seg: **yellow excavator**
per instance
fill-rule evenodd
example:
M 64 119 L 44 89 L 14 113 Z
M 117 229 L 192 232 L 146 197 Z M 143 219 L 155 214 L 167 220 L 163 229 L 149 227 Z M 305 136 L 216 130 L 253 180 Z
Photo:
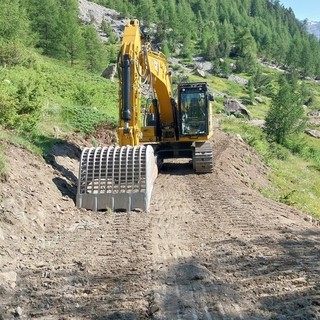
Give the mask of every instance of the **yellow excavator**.
M 120 146 L 114 146 L 91 148 L 85 148 L 82 152 L 80 163 L 77 196 L 76 202 L 78 207 L 96 211 L 109 209 L 113 211 L 141 209 L 145 211 L 149 209 L 153 184 L 158 172 L 158 166 L 164 159 L 173 158 L 191 158 L 195 173 L 208 173 L 213 171 L 212 154 L 212 147 L 209 140 L 213 132 L 212 122 L 211 103 L 213 97 L 208 91 L 207 83 L 203 82 L 189 83 L 180 83 L 177 90 L 178 94 L 178 100 L 173 99 L 171 77 L 166 57 L 162 53 L 152 50 L 151 45 L 147 37 L 141 32 L 138 20 L 130 20 L 125 27 L 120 51 L 118 57 L 119 95 L 119 123 L 117 133 Z M 147 107 L 143 110 L 141 106 L 141 95 L 142 88 L 148 86 L 152 94 L 147 101 Z

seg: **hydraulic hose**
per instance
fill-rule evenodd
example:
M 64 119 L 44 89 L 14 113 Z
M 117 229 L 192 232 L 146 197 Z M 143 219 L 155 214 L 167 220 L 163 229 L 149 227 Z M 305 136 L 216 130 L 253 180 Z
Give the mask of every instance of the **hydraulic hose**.
M 122 79 L 123 83 L 122 87 L 123 87 L 122 95 L 123 105 L 121 117 L 123 121 L 128 124 L 131 119 L 130 102 L 130 58 L 128 54 L 125 54 L 124 56 L 122 69 L 123 67 L 123 75 Z

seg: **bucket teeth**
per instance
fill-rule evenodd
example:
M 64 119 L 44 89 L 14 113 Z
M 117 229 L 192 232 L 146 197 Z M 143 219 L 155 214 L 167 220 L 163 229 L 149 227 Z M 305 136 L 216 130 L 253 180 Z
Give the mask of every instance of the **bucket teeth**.
M 152 146 L 135 146 L 137 147 L 128 146 L 124 147 L 112 146 L 104 148 L 85 148 L 82 153 L 80 162 L 78 186 L 77 197 L 77 207 L 90 209 L 95 211 L 109 209 L 113 211 L 120 210 L 124 210 L 129 211 L 135 209 L 140 209 L 148 211 L 154 181 L 157 175 L 156 163 Z

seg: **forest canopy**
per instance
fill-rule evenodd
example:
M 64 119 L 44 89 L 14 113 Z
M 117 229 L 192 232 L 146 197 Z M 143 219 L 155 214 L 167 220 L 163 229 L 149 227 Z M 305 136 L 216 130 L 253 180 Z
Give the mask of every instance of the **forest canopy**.
M 287 9 L 282 6 L 278 0 L 125 0 L 121 1 L 105 0 L 95 0 L 101 5 L 118 10 L 126 17 L 142 19 L 146 26 L 156 23 L 156 41 L 160 44 L 163 51 L 175 52 L 179 45 L 183 45 L 181 55 L 189 57 L 196 53 L 201 54 L 207 59 L 213 61 L 218 59 L 231 57 L 239 60 L 240 65 L 247 66 L 255 63 L 256 57 L 295 69 L 299 68 L 304 76 L 320 75 L 320 42 L 312 35 L 308 34 L 304 22 L 297 20 L 291 8 Z
M 277 0 L 127 0 L 120 1 L 106 0 L 95 0 L 101 5 L 118 10 L 124 17 L 140 19 L 153 35 L 153 40 L 165 54 L 178 54 L 183 58 L 190 59 L 195 55 L 201 55 L 215 65 L 222 59 L 234 59 L 237 63 L 237 71 L 253 73 L 258 58 L 297 70 L 304 76 L 320 76 L 320 43 L 313 35 L 309 35 L 303 22 L 297 20 L 292 10 L 284 8 Z M 2 0 L 0 4 L 0 63 L 13 64 L 17 61 L 9 57 L 20 55 L 11 47 L 19 44 L 38 48 L 43 54 L 68 61 L 72 64 L 79 60 L 84 61 L 90 71 L 99 70 L 108 63 L 107 42 L 104 46 L 91 26 L 81 24 L 78 17 L 78 0 Z M 105 31 L 108 26 L 102 25 Z M 111 45 L 115 41 L 109 41 Z

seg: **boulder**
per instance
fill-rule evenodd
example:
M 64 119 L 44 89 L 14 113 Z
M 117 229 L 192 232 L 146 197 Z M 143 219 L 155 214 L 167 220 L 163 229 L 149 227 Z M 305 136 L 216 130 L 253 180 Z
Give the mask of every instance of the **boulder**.
M 308 129 L 304 131 L 306 132 L 305 133 L 315 138 L 320 139 L 320 131 Z
M 244 78 L 242 78 L 238 76 L 234 75 L 230 75 L 228 78 L 228 80 L 235 82 L 239 84 L 246 85 L 248 84 L 248 80 Z
M 246 109 L 238 100 L 234 99 L 227 99 L 224 103 L 224 110 L 225 112 L 236 116 L 243 115 L 250 119 L 251 117 L 250 111 Z
M 250 125 L 255 126 L 262 128 L 266 127 L 265 126 L 265 120 L 257 119 L 252 120 L 250 121 Z
M 193 71 L 194 74 L 199 76 L 203 78 L 206 78 L 206 72 L 204 70 L 197 68 Z
M 231 70 L 236 70 L 236 64 L 234 63 L 230 63 L 230 66 Z
M 114 78 L 116 71 L 116 65 L 112 64 L 110 65 L 102 72 L 101 76 L 112 81 L 114 80 Z
M 311 111 L 306 114 L 310 117 L 320 117 L 320 111 Z
M 250 99 L 242 98 L 240 102 L 244 105 L 253 105 L 253 103 Z
M 260 97 L 255 97 L 255 100 L 259 103 L 264 103 L 264 100 Z

